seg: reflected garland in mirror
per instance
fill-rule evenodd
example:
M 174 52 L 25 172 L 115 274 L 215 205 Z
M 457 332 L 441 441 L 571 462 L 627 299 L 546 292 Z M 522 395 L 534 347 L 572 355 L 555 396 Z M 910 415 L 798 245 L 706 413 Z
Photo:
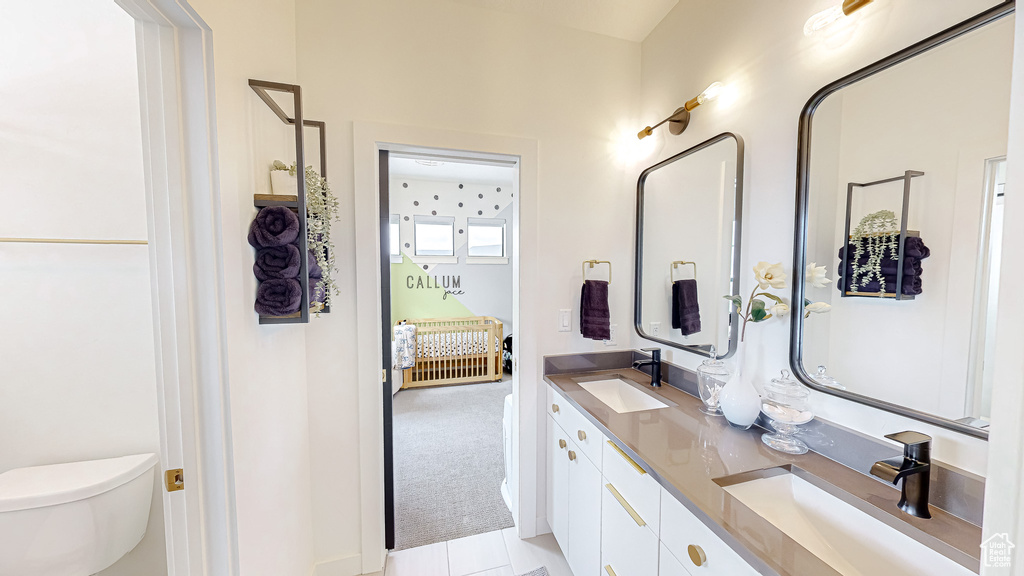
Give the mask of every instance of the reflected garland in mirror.
M 793 301 L 809 298 L 832 304 L 831 314 L 811 322 L 794 314 L 791 365 L 802 382 L 819 390 L 986 439 L 991 406 L 993 336 L 998 282 L 1014 24 L 1012 2 L 991 10 L 820 90 L 808 103 L 801 118 L 797 202 L 798 206 L 795 273 L 805 276 L 808 262 L 824 265 L 836 281 L 826 288 L 806 287 L 801 276 L 794 284 Z
M 707 356 L 713 346 L 723 358 L 735 350 L 738 337 L 736 312 L 722 294 L 737 294 L 738 287 L 732 280 L 739 263 L 739 251 L 744 149 L 742 138 L 730 133 L 723 133 L 644 170 L 639 177 L 637 193 L 635 296 L 635 329 L 641 337 L 669 346 Z

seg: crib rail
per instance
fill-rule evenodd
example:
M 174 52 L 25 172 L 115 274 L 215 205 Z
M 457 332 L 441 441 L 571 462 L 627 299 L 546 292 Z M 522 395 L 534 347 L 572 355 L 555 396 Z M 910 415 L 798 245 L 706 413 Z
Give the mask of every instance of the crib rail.
M 479 317 L 410 319 L 405 322 L 416 326 L 416 362 L 415 367 L 403 370 L 403 388 L 459 384 L 465 383 L 500 380 L 502 376 L 501 345 L 503 334 L 503 324 L 494 317 L 483 316 Z

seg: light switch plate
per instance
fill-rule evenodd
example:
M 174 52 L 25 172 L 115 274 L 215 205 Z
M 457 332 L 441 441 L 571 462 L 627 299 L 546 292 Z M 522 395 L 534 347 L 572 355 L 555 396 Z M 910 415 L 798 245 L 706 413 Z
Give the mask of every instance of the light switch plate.
M 651 322 L 650 324 L 651 336 L 660 336 L 661 322 Z
M 571 332 L 571 309 L 560 309 L 559 313 L 558 328 L 559 332 Z
M 610 338 L 603 341 L 606 346 L 615 346 L 616 342 L 617 328 L 617 324 L 610 324 Z

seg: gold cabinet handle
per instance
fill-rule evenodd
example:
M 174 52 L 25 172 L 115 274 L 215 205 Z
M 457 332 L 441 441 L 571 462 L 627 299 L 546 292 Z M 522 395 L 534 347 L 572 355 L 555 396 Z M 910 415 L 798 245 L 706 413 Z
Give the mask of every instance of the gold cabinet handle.
M 576 454 L 574 451 L 570 450 L 568 452 L 568 457 L 570 461 L 574 461 L 576 458 Z
M 619 503 L 639 526 L 642 527 L 646 525 L 645 521 L 640 517 L 633 507 L 628 504 L 628 503 L 612 484 L 608 483 L 606 487 Z
M 646 471 L 640 466 L 620 448 L 612 441 L 608 439 L 607 443 L 623 458 L 641 475 L 646 474 Z
M 610 565 L 606 565 L 604 569 L 608 576 L 617 576 L 615 572 Z
M 690 544 L 687 549 L 689 557 L 693 564 L 699 567 L 704 565 L 707 560 L 706 555 L 702 548 L 698 545 Z
M 560 449 L 565 449 L 567 445 L 567 444 L 566 440 L 560 438 L 558 442 Z
M 578 432 L 578 437 L 580 441 L 584 441 L 585 440 L 587 436 L 585 432 L 586 431 L 580 430 Z
M 559 411 L 559 406 L 556 404 L 552 404 L 552 412 L 554 413 L 558 413 Z

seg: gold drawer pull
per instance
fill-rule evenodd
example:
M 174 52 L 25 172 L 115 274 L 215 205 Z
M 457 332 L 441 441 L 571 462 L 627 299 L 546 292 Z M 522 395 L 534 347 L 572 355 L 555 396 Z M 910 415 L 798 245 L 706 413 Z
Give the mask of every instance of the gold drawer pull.
M 558 442 L 560 449 L 565 449 L 567 445 L 567 444 L 566 440 L 560 438 Z
M 570 450 L 568 452 L 568 457 L 570 461 L 574 461 L 576 458 L 576 454 L 574 451 Z
M 556 404 L 552 404 L 552 412 L 554 413 L 558 413 L 559 411 L 559 406 Z
M 640 517 L 637 513 L 626 501 L 612 484 L 608 483 L 606 487 L 619 503 L 627 512 L 631 516 L 638 526 L 642 527 L 646 525 L 645 521 Z
M 605 568 L 604 568 L 608 576 L 617 576 L 615 572 L 610 565 L 606 565 Z
M 607 443 L 623 458 L 640 474 L 643 475 L 647 472 L 640 466 L 620 448 L 612 441 L 608 439 Z
M 586 440 L 587 435 L 586 435 L 585 431 L 579 429 L 578 433 L 578 437 L 580 441 L 582 441 Z
M 707 562 L 706 554 L 700 546 L 691 544 L 687 549 L 690 560 L 698 567 L 702 566 Z

